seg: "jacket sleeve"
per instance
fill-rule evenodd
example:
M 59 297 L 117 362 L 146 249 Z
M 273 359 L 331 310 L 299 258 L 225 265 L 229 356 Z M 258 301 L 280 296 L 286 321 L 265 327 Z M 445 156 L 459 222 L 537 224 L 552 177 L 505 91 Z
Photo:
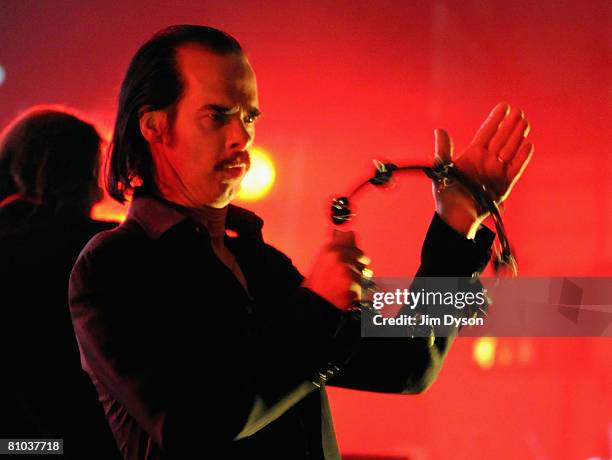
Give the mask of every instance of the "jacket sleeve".
M 454 337 L 436 337 L 431 347 L 428 338 L 391 338 L 387 337 L 373 338 L 361 338 L 356 345 L 357 350 L 342 372 L 337 377 L 330 381 L 330 385 L 362 390 L 390 393 L 418 393 L 424 391 L 435 380 Z M 478 231 L 474 240 L 468 240 L 445 223 L 438 215 L 435 213 L 422 246 L 421 263 L 415 277 L 469 277 L 482 271 L 490 258 L 491 247 L 495 234 L 484 226 Z
M 238 328 L 216 326 L 215 318 L 228 313 L 211 308 L 210 327 L 203 326 L 198 342 L 203 350 L 185 350 L 181 343 L 194 343 L 184 338 L 165 335 L 163 312 L 157 304 L 165 299 L 150 299 L 143 293 L 153 288 L 142 284 L 134 274 L 146 269 L 148 248 L 138 249 L 140 242 L 108 235 L 93 240 L 80 255 L 70 278 L 70 309 L 84 365 L 164 452 L 187 458 L 193 444 L 205 431 L 207 439 L 222 446 L 255 433 L 278 417 L 317 388 L 311 378 L 325 363 L 341 313 L 309 290 L 300 287 L 296 272 L 284 273 L 296 278 L 287 284 L 285 306 L 292 305 L 291 313 L 281 318 L 286 327 L 273 323 L 247 336 Z M 285 348 L 277 339 L 290 341 L 292 359 L 288 360 Z M 168 330 L 177 330 L 176 323 L 168 325 Z M 177 321 L 188 321 L 192 318 L 186 315 Z

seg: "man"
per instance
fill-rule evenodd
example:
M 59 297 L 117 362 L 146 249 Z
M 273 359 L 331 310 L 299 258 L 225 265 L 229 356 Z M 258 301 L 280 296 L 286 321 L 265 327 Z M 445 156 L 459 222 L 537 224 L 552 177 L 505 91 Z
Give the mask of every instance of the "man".
M 248 149 L 252 143 L 259 111 L 255 75 L 238 42 L 223 32 L 203 26 L 173 26 L 158 33 L 138 50 L 131 62 L 121 88 L 108 177 L 109 192 L 120 201 L 136 186 L 127 220 L 117 229 L 95 237 L 83 251 L 74 267 L 70 285 L 71 312 L 84 363 L 97 388 L 121 452 L 127 459 L 204 458 L 228 458 L 339 459 L 325 393 L 325 383 L 366 390 L 403 393 L 421 392 L 434 380 L 451 339 L 437 338 L 431 347 L 427 339 L 359 340 L 359 330 L 344 322 L 345 311 L 356 298 L 352 288 L 365 264 L 362 251 L 355 247 L 353 233 L 339 233 L 317 256 L 312 273 L 304 279 L 284 255 L 262 241 L 260 218 L 230 204 L 249 165 Z M 437 210 L 424 244 L 420 276 L 468 276 L 485 266 L 494 234 L 478 225 L 485 216 L 479 215 L 469 195 L 458 185 L 444 188 L 436 186 Z M 531 157 L 531 146 L 523 140 L 528 126 L 521 112 L 500 103 L 478 132 L 473 144 L 455 163 L 503 200 Z M 436 148 L 438 161 L 451 161 L 451 138 L 439 129 Z M 340 372 L 331 367 L 356 341 L 359 348 Z M 230 238 L 225 229 L 230 229 L 239 236 Z
M 81 368 L 78 351 L 68 308 L 67 284 L 71 270 L 82 248 L 96 233 L 116 227 L 113 223 L 96 221 L 89 218 L 91 208 L 103 196 L 98 181 L 98 175 L 101 138 L 94 126 L 74 115 L 64 107 L 36 106 L 26 111 L 7 127 L 0 138 L 0 301 L 3 315 L 0 325 L 0 357 L 6 369 L 0 382 L 0 438 L 27 439 L 43 439 L 56 438 L 64 440 L 63 458 L 76 459 L 91 458 L 91 446 L 95 445 L 98 458 L 112 459 L 120 457 L 91 382 Z

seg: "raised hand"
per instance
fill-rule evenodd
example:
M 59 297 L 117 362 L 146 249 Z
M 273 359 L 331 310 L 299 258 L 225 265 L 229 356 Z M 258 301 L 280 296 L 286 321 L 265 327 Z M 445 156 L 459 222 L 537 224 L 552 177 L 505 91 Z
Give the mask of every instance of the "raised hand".
M 522 110 L 510 107 L 507 103 L 498 103 L 476 133 L 470 145 L 460 157 L 453 159 L 452 139 L 444 129 L 435 129 L 435 162 L 452 163 L 476 182 L 485 186 L 496 202 L 500 203 L 505 200 L 524 171 L 533 154 L 534 147 L 527 139 L 529 124 Z M 451 226 L 469 238 L 473 237 L 479 224 L 487 215 L 479 212 L 469 192 L 457 184 L 445 187 L 434 184 L 437 213 Z

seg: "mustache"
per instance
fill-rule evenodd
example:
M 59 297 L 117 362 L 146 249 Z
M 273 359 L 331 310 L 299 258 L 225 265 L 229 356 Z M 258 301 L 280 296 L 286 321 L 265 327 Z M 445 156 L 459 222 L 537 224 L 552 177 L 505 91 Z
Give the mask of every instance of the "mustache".
M 248 170 L 250 167 L 250 156 L 248 151 L 240 151 L 225 159 L 217 163 L 214 168 L 216 171 L 220 171 L 227 167 L 235 164 L 244 163 Z

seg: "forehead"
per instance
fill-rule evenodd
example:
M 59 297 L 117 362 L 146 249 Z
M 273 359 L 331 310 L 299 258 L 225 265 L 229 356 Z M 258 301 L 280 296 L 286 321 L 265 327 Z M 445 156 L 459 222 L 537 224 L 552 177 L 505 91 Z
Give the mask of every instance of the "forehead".
M 181 74 L 185 83 L 184 99 L 198 99 L 202 102 L 227 104 L 229 107 L 238 104 L 257 107 L 257 88 L 255 75 L 248 61 L 244 55 L 234 53 L 223 55 L 216 54 L 199 45 L 182 45 L 177 51 L 177 60 Z

